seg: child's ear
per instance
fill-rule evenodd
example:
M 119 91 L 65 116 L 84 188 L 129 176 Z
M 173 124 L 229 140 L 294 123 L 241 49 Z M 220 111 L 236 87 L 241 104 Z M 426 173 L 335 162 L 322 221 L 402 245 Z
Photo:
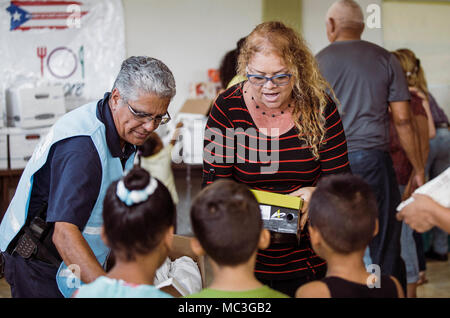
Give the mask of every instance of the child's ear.
M 317 229 L 310 225 L 308 225 L 308 228 L 310 236 L 310 240 L 313 247 L 319 245 L 321 241 L 322 240 L 320 232 Z
M 168 230 L 166 232 L 163 241 L 164 244 L 169 251 L 172 249 L 173 240 L 174 236 L 174 226 L 170 226 Z
M 377 217 L 375 224 L 375 227 L 373 235 L 374 237 L 378 234 L 379 228 L 379 222 Z
M 270 233 L 267 229 L 263 229 L 260 234 L 260 240 L 259 238 L 258 248 L 260 249 L 265 249 L 269 247 L 270 243 Z
M 206 252 L 205 251 L 196 237 L 192 237 L 190 241 L 190 245 L 192 250 L 197 256 L 201 256 L 206 254 Z
M 105 244 L 107 246 L 109 246 L 107 238 L 105 232 L 104 226 L 101 227 L 101 231 L 100 235 L 102 240 Z

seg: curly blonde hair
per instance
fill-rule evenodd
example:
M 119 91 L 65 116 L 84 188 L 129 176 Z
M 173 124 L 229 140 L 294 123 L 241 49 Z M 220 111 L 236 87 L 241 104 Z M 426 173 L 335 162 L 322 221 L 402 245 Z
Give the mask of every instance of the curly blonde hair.
M 310 147 L 315 158 L 319 159 L 319 148 L 324 139 L 326 131 L 325 124 L 325 119 L 323 113 L 326 106 L 330 100 L 326 92 L 327 88 L 332 94 L 335 100 L 337 100 L 332 89 L 326 80 L 321 76 L 318 66 L 314 57 L 303 38 L 294 30 L 281 22 L 273 21 L 259 24 L 248 36 L 240 52 L 238 59 L 238 73 L 243 76 L 246 76 L 246 68 L 249 61 L 255 53 L 274 53 L 281 57 L 292 74 L 292 79 L 294 82 L 292 96 L 294 101 L 293 120 L 299 132 L 298 137 Z
M 412 86 L 417 88 L 423 92 L 428 100 L 429 89 L 428 91 L 427 83 L 424 71 L 421 65 L 420 61 L 412 51 L 408 49 L 404 48 L 391 52 L 396 56 L 399 61 L 406 76 L 407 80 L 408 86 Z

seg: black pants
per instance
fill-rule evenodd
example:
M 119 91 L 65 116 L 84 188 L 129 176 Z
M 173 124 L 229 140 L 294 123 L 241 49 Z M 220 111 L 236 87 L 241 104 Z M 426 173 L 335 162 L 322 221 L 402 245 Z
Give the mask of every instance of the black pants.
M 58 269 L 53 265 L 38 260 L 32 259 L 27 260 L 18 255 L 11 255 L 7 253 L 3 253 L 5 260 L 5 278 L 11 289 L 11 294 L 13 298 L 61 298 L 63 297 L 58 288 L 56 282 L 56 274 Z
M 361 150 L 350 152 L 348 156 L 353 174 L 362 177 L 371 187 L 375 194 L 379 212 L 378 218 L 379 224 L 379 229 L 378 233 L 369 245 L 372 262 L 381 266 L 381 274 L 388 275 L 392 275 L 398 279 L 404 290 L 406 290 L 406 272 L 405 265 L 401 257 L 400 242 L 402 223 L 396 219 L 396 208 L 401 201 L 401 199 L 392 162 L 389 153 L 379 150 Z

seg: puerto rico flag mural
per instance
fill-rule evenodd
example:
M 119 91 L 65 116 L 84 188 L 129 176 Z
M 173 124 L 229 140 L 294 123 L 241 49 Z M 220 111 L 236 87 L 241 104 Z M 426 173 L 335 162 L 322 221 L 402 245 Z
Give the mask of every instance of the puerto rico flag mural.
M 10 1 L 0 0 L 0 87 L 4 93 L 9 88 L 24 84 L 29 86 L 47 84 L 62 84 L 64 89 L 66 108 L 70 110 L 87 102 L 102 98 L 105 91 L 109 91 L 125 57 L 125 33 L 122 2 L 118 0 L 93 0 L 71 1 L 66 0 L 32 1 Z
M 40 29 L 44 28 L 57 29 L 66 29 L 81 24 L 81 19 L 89 12 L 85 10 L 82 11 L 83 3 L 78 1 L 11 1 L 10 6 L 6 9 L 10 14 L 10 30 L 17 30 L 26 31 L 32 29 Z

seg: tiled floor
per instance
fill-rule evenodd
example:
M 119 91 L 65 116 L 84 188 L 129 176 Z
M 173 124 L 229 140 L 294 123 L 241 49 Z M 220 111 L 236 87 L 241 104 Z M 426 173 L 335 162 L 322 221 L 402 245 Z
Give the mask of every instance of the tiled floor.
M 426 275 L 429 282 L 418 287 L 417 294 L 418 298 L 450 298 L 450 261 L 445 262 L 427 262 L 427 270 Z

